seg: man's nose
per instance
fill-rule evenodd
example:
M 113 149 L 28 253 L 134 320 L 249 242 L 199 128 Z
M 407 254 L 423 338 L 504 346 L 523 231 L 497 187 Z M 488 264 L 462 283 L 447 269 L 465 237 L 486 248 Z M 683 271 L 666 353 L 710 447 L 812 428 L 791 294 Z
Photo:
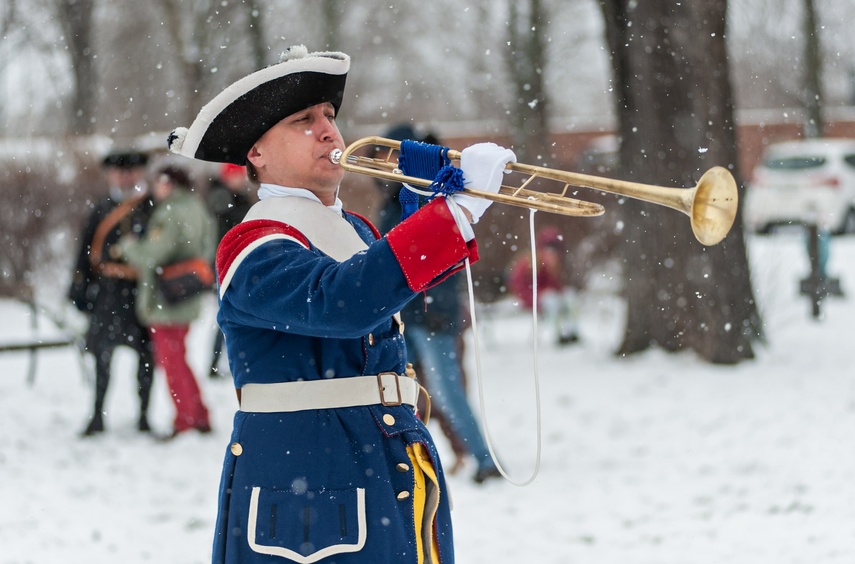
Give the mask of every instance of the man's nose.
M 316 131 L 317 134 L 321 140 L 328 140 L 334 137 L 336 129 L 334 123 L 325 117 L 320 122 Z

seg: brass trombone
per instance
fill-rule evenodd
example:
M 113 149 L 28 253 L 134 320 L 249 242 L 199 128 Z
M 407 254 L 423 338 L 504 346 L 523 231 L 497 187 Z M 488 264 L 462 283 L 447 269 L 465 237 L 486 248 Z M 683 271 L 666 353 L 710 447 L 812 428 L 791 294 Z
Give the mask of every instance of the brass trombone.
M 618 180 L 518 163 L 509 163 L 506 169 L 530 176 L 518 187 L 502 185 L 498 194 L 465 188 L 467 194 L 514 206 L 570 216 L 597 216 L 605 213 L 602 205 L 565 196 L 571 187 L 585 187 L 665 206 L 682 212 L 690 217 L 692 230 L 698 241 L 707 246 L 716 245 L 726 236 L 733 224 L 737 210 L 738 196 L 736 182 L 728 170 L 719 166 L 710 169 L 704 173 L 694 188 L 670 188 Z M 329 156 L 330 160 L 348 171 L 415 186 L 428 187 L 432 181 L 402 174 L 395 153 L 400 150 L 400 141 L 373 136 L 356 140 L 343 151 L 335 150 Z M 544 192 L 527 188 L 536 177 L 563 182 L 564 186 L 560 193 Z M 359 156 L 353 153 L 364 147 L 389 149 L 383 158 Z M 446 155 L 453 161 L 459 161 L 461 153 L 450 149 Z

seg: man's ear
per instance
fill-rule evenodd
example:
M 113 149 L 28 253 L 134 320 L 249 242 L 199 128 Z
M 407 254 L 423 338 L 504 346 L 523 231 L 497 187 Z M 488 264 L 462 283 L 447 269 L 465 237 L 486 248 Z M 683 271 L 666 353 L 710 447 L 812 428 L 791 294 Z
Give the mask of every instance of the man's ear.
M 261 153 L 258 149 L 257 145 L 253 145 L 250 149 L 247 154 L 247 159 L 256 169 L 264 167 L 265 160 Z

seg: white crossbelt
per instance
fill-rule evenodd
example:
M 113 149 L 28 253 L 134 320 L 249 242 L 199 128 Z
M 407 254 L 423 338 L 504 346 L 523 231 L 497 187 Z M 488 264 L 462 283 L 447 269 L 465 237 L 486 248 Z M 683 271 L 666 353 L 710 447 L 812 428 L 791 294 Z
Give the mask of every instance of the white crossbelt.
M 246 384 L 241 388 L 240 399 L 240 410 L 244 412 L 261 413 L 290 412 L 306 410 L 338 408 L 373 405 L 393 406 L 402 404 L 415 406 L 418 398 L 419 384 L 412 378 L 391 372 L 386 372 L 376 375 L 352 377 L 323 380 L 288 382 L 265 384 Z

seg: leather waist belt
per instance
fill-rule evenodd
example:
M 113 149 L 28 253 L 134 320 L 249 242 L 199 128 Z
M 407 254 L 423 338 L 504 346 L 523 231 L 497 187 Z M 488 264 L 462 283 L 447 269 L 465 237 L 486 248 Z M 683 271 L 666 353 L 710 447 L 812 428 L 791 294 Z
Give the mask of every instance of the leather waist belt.
M 412 406 L 416 405 L 420 388 L 417 382 L 412 378 L 391 372 L 384 372 L 377 375 L 329 379 L 324 380 L 289 382 L 266 384 L 246 384 L 241 388 L 240 410 L 244 412 L 262 413 L 291 412 L 306 410 L 338 408 L 374 405 L 395 406 L 404 404 Z

